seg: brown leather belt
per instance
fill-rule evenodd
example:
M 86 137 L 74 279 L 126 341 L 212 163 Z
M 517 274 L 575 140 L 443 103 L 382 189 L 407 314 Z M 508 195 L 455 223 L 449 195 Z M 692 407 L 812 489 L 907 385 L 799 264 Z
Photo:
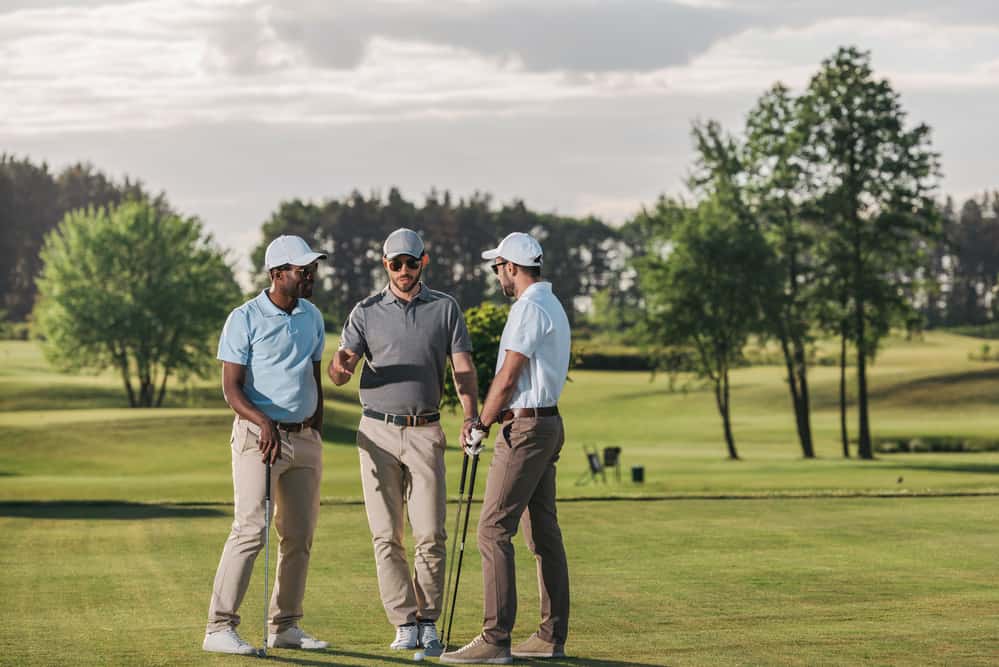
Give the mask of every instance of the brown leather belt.
M 309 427 L 304 423 L 290 423 L 276 422 L 276 429 L 281 430 L 288 432 L 300 432 L 304 430 Z
M 557 405 L 548 407 L 507 409 L 501 412 L 499 416 L 499 422 L 505 422 L 517 418 L 532 418 L 557 416 L 559 413 Z

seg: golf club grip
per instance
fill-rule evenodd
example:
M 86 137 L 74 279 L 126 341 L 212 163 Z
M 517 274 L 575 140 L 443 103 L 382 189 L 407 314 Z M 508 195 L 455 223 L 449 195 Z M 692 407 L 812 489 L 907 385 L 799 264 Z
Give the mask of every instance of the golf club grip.
M 470 509 L 472 499 L 474 491 L 474 486 L 479 455 L 477 454 L 471 458 L 473 458 L 470 475 L 468 497 L 468 505 Z M 465 524 L 467 533 L 468 514 L 466 511 L 466 517 Z
M 466 481 L 466 477 L 468 468 L 468 454 L 463 450 L 463 454 L 462 467 L 459 486 L 459 502 L 463 494 Z

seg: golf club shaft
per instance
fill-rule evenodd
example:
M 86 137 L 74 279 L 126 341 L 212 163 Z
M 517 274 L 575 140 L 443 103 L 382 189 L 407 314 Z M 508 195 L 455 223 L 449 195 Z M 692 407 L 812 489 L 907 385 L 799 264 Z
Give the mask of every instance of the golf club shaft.
M 450 636 L 459 585 L 465 543 L 467 535 L 472 498 L 474 493 L 474 484 L 479 456 L 476 454 L 472 456 L 471 470 L 469 477 L 469 488 L 467 498 L 467 505 L 465 510 L 464 521 L 458 556 L 457 570 L 455 574 L 454 586 L 449 613 L 448 628 L 446 640 L 450 641 Z
M 441 619 L 447 619 L 448 608 L 452 578 L 454 567 L 454 556 L 458 535 L 462 510 L 464 488 L 465 484 L 468 467 L 468 453 L 463 451 L 462 468 L 459 486 L 458 500 L 459 499 L 451 548 L 447 555 L 449 560 L 448 567 L 448 572 L 444 598 L 444 607 Z M 450 637 L 450 626 L 448 626 L 445 636 L 444 648 L 446 650 Z
M 264 619 L 263 648 L 264 654 L 266 654 L 269 630 L 268 623 L 268 586 L 269 564 L 269 542 L 271 510 L 271 475 L 272 467 L 270 462 L 266 463 L 265 482 L 265 548 L 264 571 L 264 593 L 263 597 Z

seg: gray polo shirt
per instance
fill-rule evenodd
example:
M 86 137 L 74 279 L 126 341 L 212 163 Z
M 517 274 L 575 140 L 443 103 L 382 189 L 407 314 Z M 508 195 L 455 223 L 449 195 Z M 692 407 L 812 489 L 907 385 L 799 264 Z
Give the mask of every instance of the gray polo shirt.
M 439 410 L 443 388 L 447 357 L 456 353 L 470 352 L 472 348 L 470 337 L 460 308 L 454 298 L 442 292 L 432 290 L 423 285 L 416 297 L 409 303 L 397 299 L 388 287 L 381 292 L 359 302 L 351 312 L 343 328 L 340 346 L 366 358 L 360 379 L 360 400 L 363 407 L 390 414 L 411 415 L 434 413 Z

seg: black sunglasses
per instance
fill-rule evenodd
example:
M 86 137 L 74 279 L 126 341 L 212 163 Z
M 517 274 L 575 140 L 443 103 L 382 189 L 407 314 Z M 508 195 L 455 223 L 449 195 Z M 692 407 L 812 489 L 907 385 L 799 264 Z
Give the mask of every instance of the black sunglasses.
M 282 265 L 274 270 L 280 271 L 291 272 L 299 275 L 302 277 L 313 277 L 317 274 L 318 266 L 314 264 L 308 266 L 296 268 L 289 265 Z
M 498 275 L 499 271 L 499 268 L 504 265 L 510 263 L 507 261 L 501 261 L 503 262 L 498 262 L 491 265 L 492 271 L 493 269 L 494 274 Z
M 389 267 L 393 272 L 397 272 L 401 270 L 403 266 L 411 270 L 419 269 L 421 265 L 421 260 L 414 258 L 410 258 L 404 261 L 398 258 L 389 259 Z

